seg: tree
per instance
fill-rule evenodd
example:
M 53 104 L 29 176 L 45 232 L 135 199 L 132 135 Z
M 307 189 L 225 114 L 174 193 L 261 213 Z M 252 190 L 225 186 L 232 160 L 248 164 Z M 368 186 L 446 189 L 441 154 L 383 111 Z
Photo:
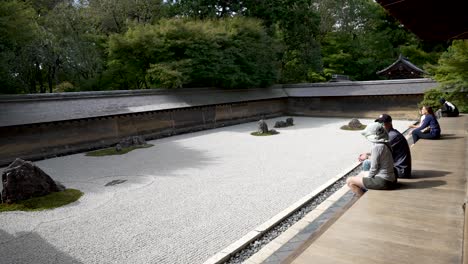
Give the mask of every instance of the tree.
M 88 17 L 93 20 L 99 30 L 105 34 L 120 33 L 124 33 L 132 23 L 150 24 L 157 21 L 159 19 L 164 16 L 164 6 L 162 0 L 87 0 L 87 2 L 82 4 L 82 7 L 89 13 Z
M 24 2 L 14 0 L 12 1 L 3 1 L 0 7 L 0 81 L 1 93 L 21 93 L 28 92 L 27 86 L 30 87 L 29 92 L 35 92 L 35 86 L 33 84 L 34 89 L 31 89 L 31 83 L 35 80 L 35 67 L 25 59 L 26 54 L 34 52 L 35 47 L 34 42 L 38 35 L 38 25 L 36 21 L 35 11 L 30 5 Z
M 203 19 L 212 19 L 232 17 L 236 16 L 241 14 L 244 9 L 244 1 L 226 0 L 176 0 L 174 1 L 170 1 L 171 8 L 171 12 L 173 16 L 180 16 L 188 18 Z
M 109 40 L 109 69 L 107 73 L 113 79 L 117 80 L 113 85 L 121 89 L 136 89 L 152 87 L 172 88 L 177 87 L 201 87 L 242 88 L 268 86 L 276 80 L 276 69 L 275 52 L 275 42 L 265 32 L 258 21 L 244 18 L 231 18 L 219 20 L 197 21 L 176 19 L 162 20 L 157 25 L 139 25 L 132 27 L 124 34 L 111 36 Z
M 92 23 L 84 10 L 69 4 L 64 3 L 58 5 L 51 11 L 41 21 L 43 32 L 43 36 L 40 47 L 44 56 L 42 63 L 50 91 L 55 86 L 64 81 L 69 82 L 82 89 L 92 89 L 92 81 L 99 73 L 103 71 L 104 61 L 104 50 L 99 43 L 104 41 L 97 30 L 92 27 Z
M 442 54 L 438 62 L 438 65 L 428 67 L 428 69 L 435 80 L 437 80 L 440 84 L 439 90 L 445 93 L 446 99 L 454 102 L 458 106 L 460 111 L 464 112 L 468 112 L 468 40 L 454 40 L 448 50 Z
M 418 56 L 415 51 L 419 50 L 419 42 L 415 36 L 407 30 L 392 17 L 385 12 L 384 9 L 373 1 L 367 0 L 341 0 L 335 3 L 339 6 L 333 7 L 333 3 L 327 3 L 327 8 L 332 8 L 330 20 L 334 21 L 331 32 L 325 34 L 322 40 L 322 54 L 324 63 L 324 67 L 327 71 L 332 73 L 349 75 L 353 80 L 372 80 L 379 79 L 376 72 L 386 67 L 395 61 L 398 57 L 400 53 L 411 55 L 411 58 L 419 58 L 418 63 L 421 62 L 420 66 L 427 62 L 428 57 Z M 328 21 L 328 26 L 323 28 L 330 28 L 331 21 Z

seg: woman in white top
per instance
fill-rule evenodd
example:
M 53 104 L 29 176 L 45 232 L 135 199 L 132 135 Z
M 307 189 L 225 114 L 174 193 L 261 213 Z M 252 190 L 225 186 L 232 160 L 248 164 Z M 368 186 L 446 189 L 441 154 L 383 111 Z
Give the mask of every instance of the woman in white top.
M 418 125 L 413 125 L 413 124 L 408 127 L 412 128 L 419 128 L 423 122 L 425 117 L 424 113 L 423 115 L 422 112 L 422 107 L 419 111 L 420 115 L 421 115 L 420 117 L 420 121 Z

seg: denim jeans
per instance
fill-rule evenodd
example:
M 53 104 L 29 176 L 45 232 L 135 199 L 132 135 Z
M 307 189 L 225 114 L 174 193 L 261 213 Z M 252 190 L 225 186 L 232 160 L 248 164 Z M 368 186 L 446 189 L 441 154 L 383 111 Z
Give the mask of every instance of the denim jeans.
M 420 138 L 425 139 L 436 139 L 440 138 L 440 135 L 434 135 L 430 133 L 422 133 L 421 131 L 417 130 L 413 130 L 412 134 L 413 142 L 416 143 Z
M 371 161 L 368 159 L 367 159 L 363 161 L 362 164 L 362 171 L 369 171 L 371 166 Z

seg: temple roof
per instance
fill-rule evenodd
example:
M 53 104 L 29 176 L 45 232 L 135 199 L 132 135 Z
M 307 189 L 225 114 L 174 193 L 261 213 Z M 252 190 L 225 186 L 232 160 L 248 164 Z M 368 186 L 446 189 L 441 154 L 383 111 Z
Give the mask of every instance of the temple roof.
M 468 0 L 447 0 L 443 1 L 435 0 L 375 0 L 393 16 L 399 20 L 405 27 L 422 39 L 431 41 L 435 41 L 455 39 L 468 39 Z
M 405 75 L 411 77 L 422 77 L 422 75 L 426 72 L 415 65 L 408 60 L 403 56 L 400 54 L 398 59 L 392 64 L 386 68 L 382 70 L 377 72 L 378 75 L 384 75 L 391 76 L 393 71 L 394 75 Z M 397 74 L 394 73 L 399 73 Z

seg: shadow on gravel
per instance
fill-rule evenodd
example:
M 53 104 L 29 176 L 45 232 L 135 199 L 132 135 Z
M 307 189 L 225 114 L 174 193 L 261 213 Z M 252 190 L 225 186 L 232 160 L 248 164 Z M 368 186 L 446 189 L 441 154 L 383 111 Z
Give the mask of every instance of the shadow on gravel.
M 0 229 L 0 263 L 32 263 L 39 264 L 52 263 L 69 264 L 71 263 L 75 264 L 82 263 L 65 253 L 60 251 L 50 244 L 35 232 L 29 233 L 24 232 L 18 233 L 16 237 Z

